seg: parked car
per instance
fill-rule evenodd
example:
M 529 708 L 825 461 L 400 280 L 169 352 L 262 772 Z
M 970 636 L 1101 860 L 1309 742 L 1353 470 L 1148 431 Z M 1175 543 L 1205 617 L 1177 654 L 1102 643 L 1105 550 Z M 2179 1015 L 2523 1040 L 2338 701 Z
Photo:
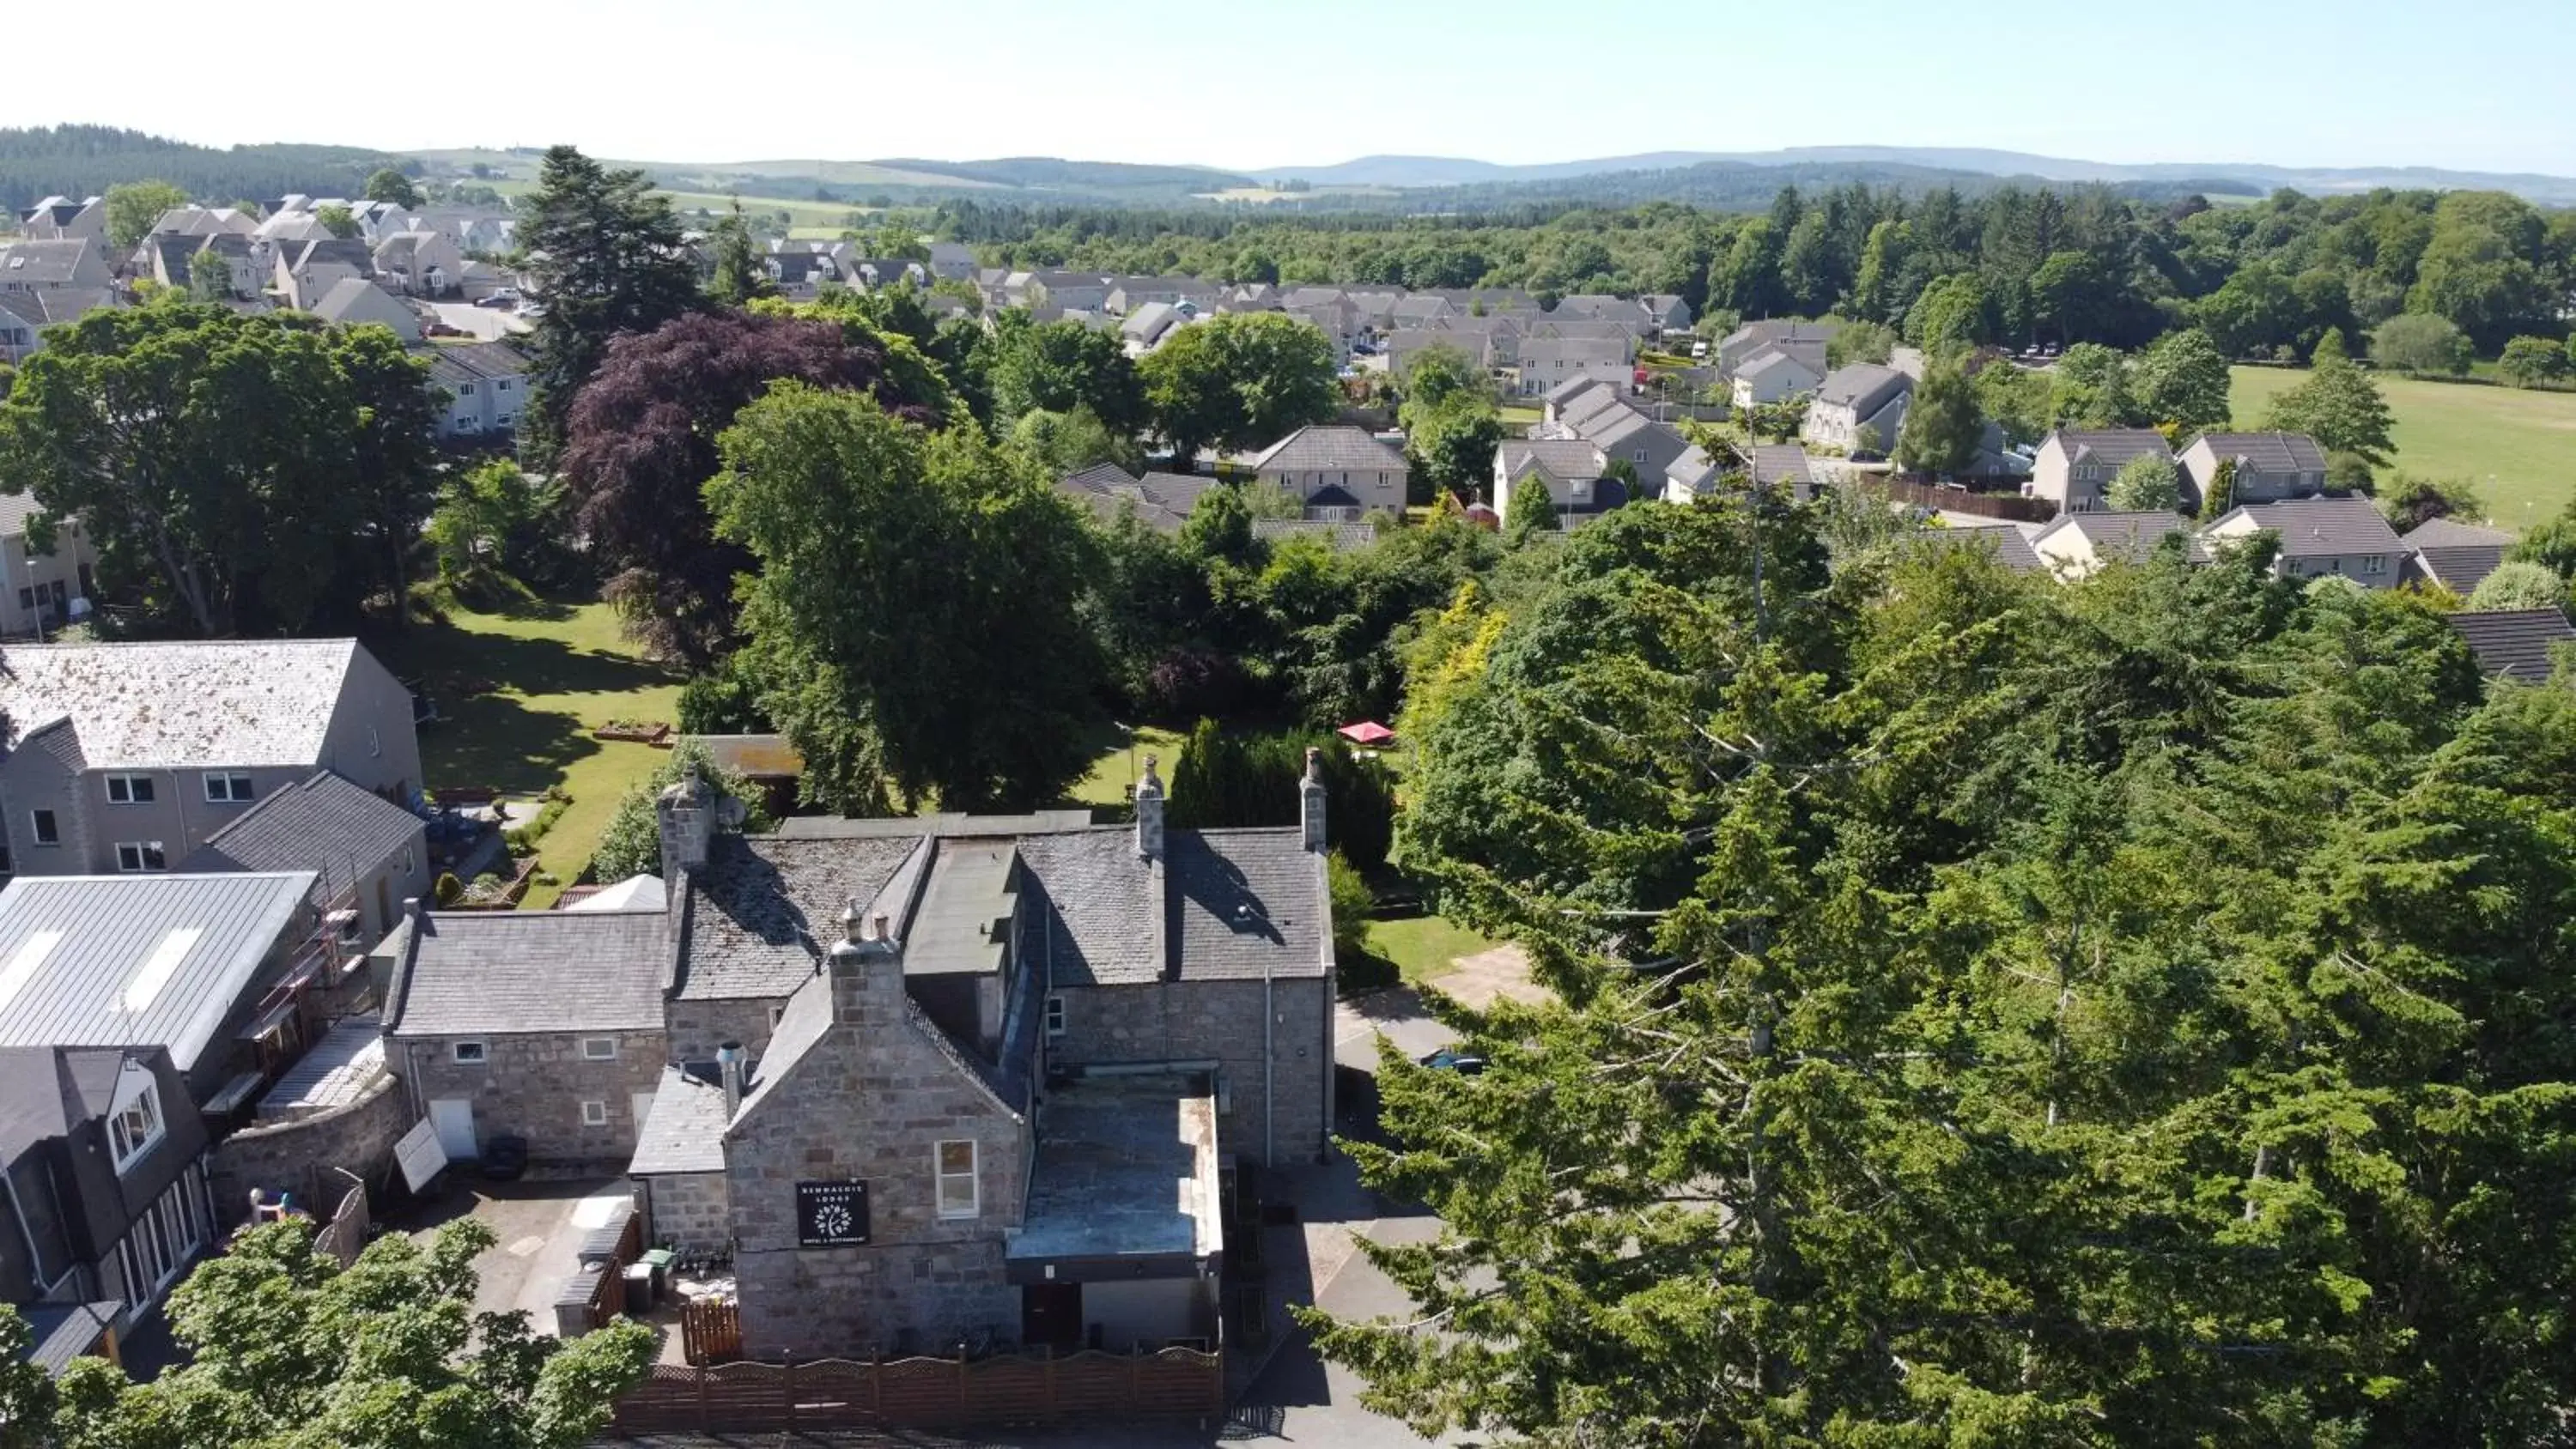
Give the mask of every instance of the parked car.
M 1462 1076 L 1479 1076 L 1487 1065 L 1484 1058 L 1444 1047 L 1420 1058 L 1420 1065 L 1433 1070 L 1454 1072 Z
M 474 301 L 473 306 L 484 308 L 511 308 L 521 301 L 520 295 L 515 289 L 503 288 Z

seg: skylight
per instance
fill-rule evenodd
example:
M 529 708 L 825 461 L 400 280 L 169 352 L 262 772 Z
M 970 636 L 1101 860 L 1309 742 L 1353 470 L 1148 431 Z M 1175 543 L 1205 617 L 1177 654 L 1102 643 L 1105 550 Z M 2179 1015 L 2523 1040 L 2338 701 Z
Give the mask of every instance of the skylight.
M 173 928 L 165 935 L 142 967 L 128 984 L 123 997 L 123 1009 L 134 1014 L 147 1010 L 204 933 L 200 927 Z
M 65 938 L 65 933 L 57 930 L 41 930 L 30 935 L 0 969 L 0 1008 L 5 1008 L 23 988 L 53 951 Z

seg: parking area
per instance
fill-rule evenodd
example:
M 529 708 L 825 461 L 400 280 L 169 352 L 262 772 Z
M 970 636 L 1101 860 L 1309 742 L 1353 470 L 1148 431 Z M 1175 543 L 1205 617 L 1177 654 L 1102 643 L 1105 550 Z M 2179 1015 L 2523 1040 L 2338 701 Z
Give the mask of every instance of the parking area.
M 464 332 L 479 341 L 493 341 L 528 332 L 531 328 L 527 320 L 516 316 L 508 309 L 478 307 L 466 301 L 428 303 L 441 322 Z
M 488 1182 L 467 1177 L 450 1182 L 438 1197 L 393 1225 L 424 1240 L 440 1226 L 459 1217 L 472 1217 L 490 1228 L 499 1242 L 476 1260 L 480 1280 L 475 1307 L 477 1312 L 525 1311 L 535 1332 L 553 1332 L 555 1295 L 578 1268 L 577 1254 L 585 1233 L 607 1222 L 618 1206 L 632 1202 L 632 1186 L 622 1178 L 605 1180 Z

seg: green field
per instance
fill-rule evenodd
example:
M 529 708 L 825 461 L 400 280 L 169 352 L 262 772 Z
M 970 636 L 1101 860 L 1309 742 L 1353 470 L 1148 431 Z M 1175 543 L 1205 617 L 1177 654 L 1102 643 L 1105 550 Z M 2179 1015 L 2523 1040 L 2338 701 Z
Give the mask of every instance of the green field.
M 457 786 L 495 786 L 516 800 L 534 797 L 560 785 L 573 800 L 539 844 L 542 869 L 558 878 L 559 886 L 533 885 L 524 906 L 543 909 L 587 864 L 620 798 L 668 759 L 667 753 L 639 743 L 595 741 L 588 731 L 617 719 L 674 722 L 680 681 L 675 674 L 640 656 L 605 603 L 540 604 L 501 615 L 452 610 L 446 625 L 423 626 L 375 645 L 390 667 L 434 697 L 442 718 L 420 731 L 424 771 L 430 792 Z
M 2468 480 L 2478 490 L 2497 525 L 2520 530 L 2576 501 L 2576 393 L 2378 377 L 2395 419 L 2396 471 L 2446 480 Z M 2237 427 L 2260 426 L 2272 398 L 2303 379 L 2304 371 L 2240 367 L 2233 370 L 2232 406 Z
M 839 237 L 844 219 L 854 213 L 873 214 L 875 209 L 848 203 L 822 203 L 746 193 L 739 195 L 657 189 L 657 193 L 668 198 L 675 209 L 685 214 L 700 210 L 719 216 L 728 213 L 737 198 L 748 212 L 787 212 L 794 231 L 825 240 Z M 535 183 L 525 180 L 497 180 L 486 183 L 510 200 L 533 189 Z

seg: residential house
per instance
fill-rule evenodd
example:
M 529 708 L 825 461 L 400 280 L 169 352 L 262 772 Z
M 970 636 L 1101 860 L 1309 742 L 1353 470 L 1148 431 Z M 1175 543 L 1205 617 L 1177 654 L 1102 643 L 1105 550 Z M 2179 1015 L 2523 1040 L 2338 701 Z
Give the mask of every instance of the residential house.
M 1435 348 L 1447 348 L 1462 353 L 1479 371 L 1504 365 L 1497 355 L 1497 334 L 1491 328 L 1452 323 L 1442 325 L 1402 330 L 1389 335 L 1383 346 L 1390 370 L 1400 379 L 1408 376 L 1415 362 L 1425 351 Z
M 1517 391 L 1523 396 L 1542 396 L 1570 381 L 1589 378 L 1624 387 L 1633 380 L 1634 369 L 1630 347 L 1618 340 L 1607 338 L 1556 338 L 1531 336 L 1519 342 Z
M 2559 657 L 2576 644 L 2576 626 L 2571 626 L 2564 609 L 2549 607 L 2539 609 L 2477 612 L 2463 610 L 2443 616 L 2468 644 L 2482 675 L 2523 684 L 2542 684 L 2554 677 Z
M 58 195 L 46 197 L 17 216 L 23 236 L 34 241 L 76 241 L 88 248 L 102 268 L 110 265 L 109 234 L 104 198 L 95 196 L 76 202 Z
M 1186 301 L 1197 307 L 1212 307 L 1222 289 L 1213 284 L 1182 276 L 1135 276 L 1111 279 L 1102 304 L 1105 310 L 1124 316 L 1148 305 L 1159 304 L 1167 307 Z
M 533 1162 L 614 1173 L 632 1157 L 669 1055 L 662 995 L 669 968 L 668 909 L 588 912 L 421 912 L 415 896 L 413 912 L 388 950 L 393 962 L 383 1019 L 389 1062 L 453 1160 L 473 1160 L 497 1136 L 523 1139 Z
M 354 915 L 344 923 L 361 941 L 380 941 L 400 923 L 402 902 L 429 897 L 432 880 L 423 817 L 326 769 L 303 781 L 277 789 L 220 828 L 179 866 L 183 874 L 310 871 L 316 880 L 309 899 L 319 913 L 348 910 Z
M 1797 502 L 1808 502 L 1814 495 L 1817 485 L 1809 457 L 1803 448 L 1795 444 L 1755 444 L 1751 450 L 1752 480 L 1759 487 L 1786 489 Z
M 1542 426 L 1552 429 L 1566 427 L 1568 414 L 1580 405 L 1600 406 L 1619 400 L 1623 390 L 1619 385 L 1586 375 L 1572 378 L 1548 391 L 1542 404 Z
M 1390 318 L 1393 330 L 1398 331 L 1424 327 L 1459 315 L 1460 311 L 1447 298 L 1434 294 L 1415 293 L 1404 296 L 1393 308 Z
M 1789 353 L 1821 376 L 1828 371 L 1827 345 L 1842 325 L 1837 322 L 1812 322 L 1792 320 L 1766 320 L 1747 323 L 1720 340 L 1714 361 L 1720 376 L 1731 376 L 1744 362 L 1763 351 L 1776 350 Z
M 1374 545 L 1378 539 L 1378 528 L 1366 522 L 1339 522 L 1314 519 L 1257 518 L 1252 520 L 1251 529 L 1254 538 L 1275 545 L 1306 539 L 1320 542 L 1332 553 L 1358 552 Z
M 1596 393 L 1576 400 L 1575 404 L 1564 412 L 1565 423 L 1544 432 L 1577 438 L 1598 448 L 1605 458 L 1625 463 L 1641 483 L 1663 479 L 1669 470 L 1693 445 L 1675 427 L 1652 419 L 1620 398 Z
M 2408 577 L 2436 585 L 2465 599 L 2503 560 L 2506 552 L 2517 540 L 2514 534 L 2449 518 L 2438 518 L 2426 521 L 2400 537 L 2408 550 Z
M 907 285 L 926 293 L 934 280 L 932 274 L 923 263 L 907 259 L 862 258 L 851 256 L 841 259 L 842 274 L 849 283 L 868 291 Z
M 1697 444 L 1691 444 L 1664 469 L 1661 482 L 1661 495 L 1667 502 L 1687 504 L 1709 493 L 1723 475 L 1715 458 Z M 1641 478 L 1640 496 L 1651 496 L 1656 490 L 1655 480 Z
M 448 297 L 458 293 L 466 259 L 458 247 L 447 237 L 438 232 L 422 230 L 393 232 L 376 243 L 371 254 L 376 281 L 390 291 L 424 297 Z
M 267 795 L 328 769 L 368 790 L 408 801 L 421 786 L 421 767 L 410 693 L 354 639 L 0 645 L 0 711 L 9 732 L 0 747 L 0 802 L 10 868 L 21 877 L 166 872 Z
M 1142 523 L 1165 535 L 1177 535 L 1200 498 L 1209 488 L 1222 486 L 1213 478 L 1150 471 L 1139 479 L 1113 463 L 1106 463 L 1060 478 L 1058 486 L 1088 506 L 1103 523 L 1113 523 L 1124 513 L 1132 511 Z
M 1109 290 L 1109 280 L 1100 274 L 1058 270 L 1031 273 L 1025 291 L 1025 306 L 1049 305 L 1067 311 L 1100 311 L 1105 309 Z
M 187 292 L 194 288 L 201 257 L 210 257 L 225 268 L 227 296 L 239 300 L 256 299 L 262 291 L 263 272 L 255 260 L 253 244 L 248 236 L 226 230 L 207 233 L 163 232 L 147 237 L 138 252 L 145 259 L 137 268 L 163 286 Z
M 1659 335 L 1686 333 L 1692 329 L 1694 319 L 1685 299 L 1675 294 L 1648 294 L 1638 299 L 1638 307 L 1645 316 L 1648 324 Z
M 1337 364 L 1348 362 L 1355 344 L 1367 336 L 1368 329 L 1359 309 L 1345 296 L 1334 292 L 1329 298 L 1300 302 L 1292 300 L 1283 302 L 1280 310 L 1317 328 L 1333 346 Z
M 1514 492 L 1527 487 L 1543 487 L 1556 511 L 1560 528 L 1569 529 L 1630 503 L 1632 494 L 1626 481 L 1610 472 L 1610 458 L 1597 445 L 1578 439 L 1508 439 L 1497 447 L 1492 494 L 1493 507 L 1508 521 Z
M 1281 487 L 1306 504 L 1308 515 L 1356 522 L 1362 512 L 1376 509 L 1399 515 L 1405 505 L 1409 465 L 1401 452 L 1358 427 L 1318 425 L 1300 428 L 1254 458 L 1250 464 L 1256 478 Z
M 2063 513 L 2030 536 L 2030 547 L 2058 578 L 2070 580 L 2086 578 L 2112 562 L 2138 564 L 2146 562 L 2167 537 L 2180 537 L 2187 559 L 2199 565 L 2210 561 L 2205 543 L 2192 532 L 2190 522 L 2170 509 L 2134 512 L 2082 511 Z
M 29 536 L 29 524 L 40 509 L 29 494 L 0 494 L 0 635 L 23 639 L 59 628 L 73 617 L 72 599 L 88 600 L 95 591 L 96 551 L 77 518 L 57 519 L 50 551 L 36 552 Z
M 2199 435 L 2176 456 L 2188 484 L 2186 504 L 2194 506 L 2207 496 L 2223 462 L 2235 465 L 2229 500 L 2233 504 L 2260 503 L 2315 496 L 2325 491 L 2325 454 L 2313 439 L 2301 434 L 2267 432 L 2263 433 L 2212 433 Z
M 2172 450 L 2163 435 L 2152 429 L 2056 429 L 2039 445 L 2033 465 L 2030 495 L 2054 503 L 2061 513 L 2094 512 L 2106 508 L 2105 489 L 2124 467 L 2142 455 L 2172 459 Z
M 372 249 L 363 241 L 326 236 L 318 239 L 281 244 L 276 249 L 274 288 L 292 308 L 314 311 L 338 283 L 348 279 L 371 280 L 374 274 Z
M 0 291 L 0 361 L 19 362 L 42 348 L 47 332 L 77 321 L 92 311 L 118 304 L 118 296 L 109 290 L 68 288 L 15 292 Z
M 426 211 L 415 218 L 418 229 L 437 233 L 466 258 L 507 255 L 515 248 L 516 219 L 508 214 L 469 210 Z
M 1119 325 L 1123 346 L 1130 357 L 1138 357 L 1155 349 L 1175 330 L 1196 317 L 1195 305 L 1185 302 L 1176 304 L 1157 301 L 1143 304 L 1125 316 Z
M 1394 329 L 1395 308 L 1404 300 L 1406 294 L 1399 290 L 1350 289 L 1344 295 L 1357 312 L 1361 325 L 1373 334 L 1383 334 Z
M 2017 573 L 2036 573 L 2046 566 L 2021 526 L 2002 520 L 1970 515 L 1940 515 L 1928 526 L 1907 537 L 1908 546 L 1917 549 L 1968 548 L 1984 553 L 2005 569 Z
M 342 326 L 376 325 L 389 329 L 407 346 L 420 344 L 426 339 L 419 316 L 411 308 L 371 280 L 348 276 L 337 282 L 308 310 L 327 323 Z
M 2406 548 L 2373 503 L 2362 497 L 2300 497 L 2295 499 L 2238 506 L 2202 531 L 2214 548 L 2222 542 L 2239 542 L 2267 530 L 2278 536 L 2279 548 L 2272 570 L 2275 576 L 2294 580 L 2338 575 L 2372 588 L 2393 588 L 2401 579 Z
M 763 269 L 780 295 L 791 299 L 810 300 L 818 295 L 822 286 L 828 283 L 838 285 L 845 280 L 835 260 L 828 254 L 800 249 L 781 249 L 773 252 L 763 259 Z
M 1788 351 L 1772 347 L 1754 355 L 1735 371 L 1732 383 L 1732 398 L 1735 408 L 1742 409 L 1773 404 L 1817 391 L 1824 375 Z
M 1626 319 L 1640 316 L 1639 312 L 1633 301 L 1606 294 L 1572 294 L 1561 297 L 1550 311 L 1551 316 L 1568 319 L 1579 317 L 1597 319 L 1616 317 Z
M 171 209 L 158 218 L 152 228 L 152 235 L 180 235 L 200 237 L 229 234 L 249 239 L 259 230 L 260 218 L 236 207 L 204 207 L 191 204 Z
M 115 286 L 114 272 L 98 248 L 78 237 L 52 240 L 28 240 L 0 243 L 0 294 L 30 294 L 59 291 L 72 292 L 106 292 Z
M 976 262 L 971 249 L 963 244 L 951 242 L 933 242 L 930 249 L 929 269 L 934 277 L 941 280 L 975 280 L 977 275 Z
M 1895 446 L 1915 381 L 1902 371 L 1880 364 L 1856 363 L 1834 370 L 1822 380 L 1801 428 L 1801 437 L 1811 445 L 1838 449 L 1847 454 L 1886 450 Z
M 431 385 L 444 395 L 437 432 L 441 440 L 505 439 L 515 432 L 528 398 L 527 376 L 532 365 L 528 356 L 507 342 L 439 344 L 424 351 L 431 366 Z

